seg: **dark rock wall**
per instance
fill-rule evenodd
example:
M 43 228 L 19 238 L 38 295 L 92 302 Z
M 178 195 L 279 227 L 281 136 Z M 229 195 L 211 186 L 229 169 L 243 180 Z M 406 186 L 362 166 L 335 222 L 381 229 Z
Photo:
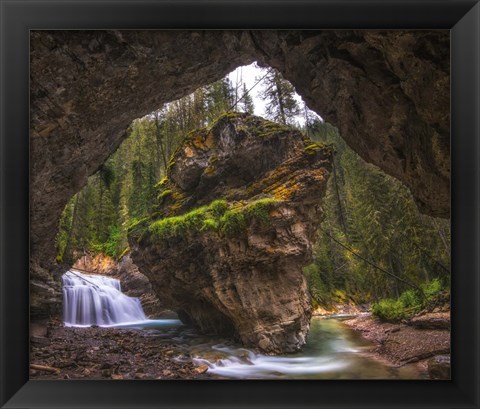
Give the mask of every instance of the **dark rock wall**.
M 450 132 L 449 97 L 450 93 L 449 34 L 444 31 L 392 31 L 333 31 L 300 33 L 263 31 L 254 33 L 255 43 L 262 52 L 261 61 L 280 70 L 292 83 L 311 109 L 339 128 L 340 134 L 353 149 L 368 162 L 375 164 L 387 173 L 404 182 L 411 190 L 421 211 L 433 216 L 449 217 L 450 201 Z
M 84 186 L 89 175 L 93 174 L 121 143 L 130 122 L 164 103 L 186 95 L 198 87 L 221 78 L 236 67 L 256 60 L 279 69 L 295 86 L 311 108 L 340 129 L 342 136 L 363 157 L 404 182 L 412 191 L 422 211 L 435 216 L 449 217 L 449 31 L 307 31 L 267 31 L 249 32 L 227 31 L 109 31 L 32 31 L 31 38 L 31 218 L 32 279 L 45 283 L 40 269 L 50 270 L 54 259 L 54 244 L 59 216 L 70 197 Z

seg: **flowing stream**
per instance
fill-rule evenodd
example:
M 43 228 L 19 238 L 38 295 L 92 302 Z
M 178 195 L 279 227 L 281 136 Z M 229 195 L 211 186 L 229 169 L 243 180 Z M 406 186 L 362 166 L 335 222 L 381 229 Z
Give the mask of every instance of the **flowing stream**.
M 427 373 L 423 372 L 414 364 L 398 367 L 394 367 L 380 360 L 369 352 L 373 345 L 357 332 L 350 329 L 341 321 L 347 317 L 332 317 L 326 318 L 314 317 L 311 322 L 311 327 L 306 346 L 300 352 L 279 356 L 269 356 L 241 346 L 230 340 L 200 334 L 176 320 L 152 320 L 145 324 L 137 325 L 133 324 L 128 327 L 147 330 L 150 336 L 155 337 L 159 343 L 176 344 L 180 346 L 176 360 L 183 362 L 192 361 L 199 365 L 208 365 L 208 373 L 216 379 L 428 379 Z
M 342 322 L 343 317 L 319 318 L 312 318 L 310 332 L 305 347 L 299 352 L 281 356 L 270 356 L 242 347 L 230 340 L 220 339 L 214 336 L 202 335 L 175 319 L 149 320 L 145 315 L 138 298 L 129 297 L 122 293 L 119 280 L 102 276 L 93 276 L 70 270 L 63 275 L 64 309 L 64 325 L 84 327 L 94 325 L 109 327 L 125 327 L 145 331 L 160 342 L 179 345 L 176 360 L 181 361 L 192 361 L 199 365 L 207 365 L 209 374 L 218 379 L 421 379 L 427 377 L 414 364 L 398 368 L 393 367 L 377 359 L 368 352 L 372 345 L 356 332 L 346 327 Z

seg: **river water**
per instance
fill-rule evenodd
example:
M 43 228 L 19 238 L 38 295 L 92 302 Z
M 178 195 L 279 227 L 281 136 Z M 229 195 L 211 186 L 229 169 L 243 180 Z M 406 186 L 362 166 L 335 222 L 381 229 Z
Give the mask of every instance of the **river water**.
M 306 346 L 300 352 L 279 356 L 268 356 L 240 346 L 232 341 L 198 334 L 194 330 L 183 325 L 177 320 L 153 320 L 140 326 L 144 329 L 149 328 L 149 333 L 161 342 L 169 343 L 173 342 L 180 346 L 179 361 L 192 361 L 199 365 L 209 365 L 208 373 L 217 379 L 427 379 L 426 373 L 421 372 L 415 364 L 397 368 L 389 365 L 369 353 L 372 345 L 357 332 L 350 329 L 342 323 L 343 317 L 320 318 L 315 316 L 311 322 L 311 327 Z
M 155 338 L 160 342 L 179 345 L 176 359 L 180 361 L 192 361 L 198 365 L 207 365 L 209 374 L 218 379 L 420 379 L 427 377 L 414 365 L 395 368 L 377 359 L 368 352 L 373 346 L 358 333 L 346 327 L 342 322 L 343 317 L 317 318 L 312 319 L 307 343 L 301 351 L 283 356 L 269 356 L 241 346 L 231 341 L 212 336 L 201 335 L 175 319 L 148 320 L 144 313 L 139 300 L 122 294 L 119 280 L 100 276 L 87 275 L 75 270 L 71 270 L 63 275 L 64 307 L 64 325 L 81 327 L 96 325 L 104 327 L 136 328 Z

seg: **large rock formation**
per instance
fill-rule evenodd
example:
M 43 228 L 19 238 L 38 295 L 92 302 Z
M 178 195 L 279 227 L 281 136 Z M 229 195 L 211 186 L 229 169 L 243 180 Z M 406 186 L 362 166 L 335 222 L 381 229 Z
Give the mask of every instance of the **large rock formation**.
M 125 130 L 133 119 L 144 115 L 165 103 L 185 95 L 202 85 L 219 79 L 237 66 L 255 61 L 278 68 L 293 84 L 311 108 L 340 129 L 341 134 L 358 154 L 404 182 L 411 190 L 422 210 L 431 215 L 449 217 L 449 31 L 333 31 L 31 31 L 31 221 L 32 279 L 57 293 L 50 283 L 58 219 L 69 198 L 86 184 L 87 177 L 95 172 L 125 137 Z M 36 314 L 47 313 L 40 306 Z M 41 269 L 48 270 L 46 279 Z
M 176 310 L 182 320 L 192 323 L 203 331 L 237 337 L 246 345 L 271 353 L 294 351 L 304 344 L 311 315 L 311 306 L 302 269 L 310 260 L 314 234 L 322 216 L 320 204 L 325 191 L 331 164 L 331 150 L 304 139 L 300 133 L 254 116 L 231 113 L 221 117 L 212 127 L 191 133 L 177 151 L 168 170 L 168 178 L 160 182 L 158 208 L 151 219 L 142 221 L 129 232 L 132 259 L 149 279 L 154 289 L 168 308 Z

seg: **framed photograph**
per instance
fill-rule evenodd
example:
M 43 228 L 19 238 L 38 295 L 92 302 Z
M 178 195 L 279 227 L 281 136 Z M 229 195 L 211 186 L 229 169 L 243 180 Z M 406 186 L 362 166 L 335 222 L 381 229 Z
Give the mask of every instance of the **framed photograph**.
M 99 407 L 178 407 L 479 408 L 479 218 L 480 6 L 477 1 L 380 2 L 346 1 L 185 1 L 0 1 L 1 60 L 1 308 L 0 403 L 2 408 Z

